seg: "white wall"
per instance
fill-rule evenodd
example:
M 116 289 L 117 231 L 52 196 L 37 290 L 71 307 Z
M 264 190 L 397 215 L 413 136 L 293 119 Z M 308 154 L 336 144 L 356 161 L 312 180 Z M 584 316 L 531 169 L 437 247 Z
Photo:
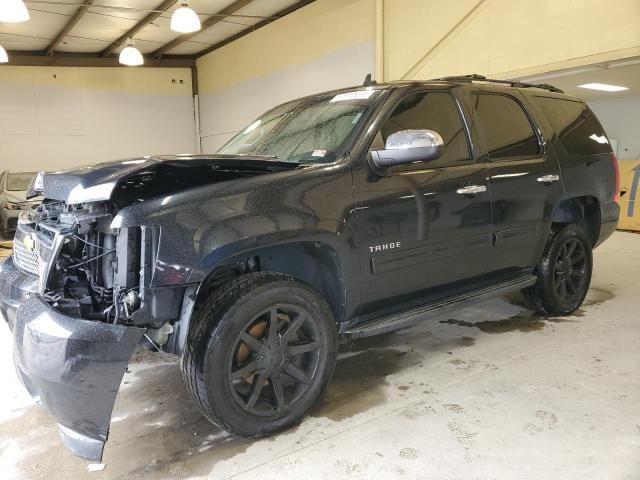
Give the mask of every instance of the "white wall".
M 52 170 L 147 154 L 191 152 L 196 151 L 194 112 L 191 91 L 191 71 L 186 69 L 76 68 L 32 67 L 0 67 L 0 171 L 8 169 L 14 171 Z
M 640 97 L 633 96 L 614 99 L 594 100 L 587 102 L 601 122 L 608 136 L 618 141 L 617 154 L 618 158 L 622 160 L 640 160 Z
M 285 101 L 309 94 L 341 87 L 361 84 L 367 73 L 374 73 L 374 12 L 372 0 L 319 0 L 242 38 L 198 60 L 201 143 L 203 152 L 214 152 L 236 132 L 266 110 Z

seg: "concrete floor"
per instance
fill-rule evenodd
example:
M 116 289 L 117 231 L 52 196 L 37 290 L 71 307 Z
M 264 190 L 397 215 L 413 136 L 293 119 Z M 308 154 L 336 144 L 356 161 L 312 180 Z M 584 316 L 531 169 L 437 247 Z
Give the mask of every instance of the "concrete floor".
M 640 479 L 640 235 L 617 233 L 596 252 L 593 285 L 583 309 L 569 318 L 537 319 L 524 310 L 517 295 L 490 301 L 434 322 L 386 336 L 357 342 L 343 348 L 335 375 L 325 399 L 300 426 L 269 439 L 251 440 L 230 437 L 202 418 L 183 387 L 176 359 L 139 352 L 125 377 L 115 408 L 110 438 L 104 454 L 105 470 L 88 474 L 87 464 L 62 448 L 54 422 L 30 402 L 12 371 L 9 330 L 0 325 L 0 470 L 2 479 L 139 479 L 225 478 L 244 479 L 320 478 L 479 479 Z

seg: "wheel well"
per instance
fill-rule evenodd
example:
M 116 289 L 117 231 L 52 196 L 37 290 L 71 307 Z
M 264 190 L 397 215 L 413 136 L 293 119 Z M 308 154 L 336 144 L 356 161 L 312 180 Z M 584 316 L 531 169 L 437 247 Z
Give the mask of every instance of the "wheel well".
M 597 242 L 600 232 L 601 214 L 599 201 L 594 197 L 586 196 L 581 197 L 575 197 L 564 201 L 555 207 L 552 217 L 552 224 L 565 224 L 574 223 L 579 225 L 586 231 L 590 238 L 593 246 Z
M 346 288 L 344 275 L 336 252 L 329 246 L 320 242 L 298 242 L 261 248 L 226 260 L 212 271 L 205 279 L 199 289 L 196 305 L 207 298 L 218 288 L 232 279 L 245 273 L 260 271 L 286 274 L 314 288 L 325 300 L 331 308 L 335 318 L 339 322 L 344 318 L 346 306 Z

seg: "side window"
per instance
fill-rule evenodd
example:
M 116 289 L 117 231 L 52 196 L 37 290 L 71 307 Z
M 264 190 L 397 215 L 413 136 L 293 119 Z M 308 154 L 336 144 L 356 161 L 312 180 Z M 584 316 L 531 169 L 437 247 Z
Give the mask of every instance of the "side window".
M 602 127 L 593 113 L 585 104 L 576 101 L 545 97 L 535 97 L 535 100 L 549 120 L 565 149 L 571 154 L 590 154 L 611 153 L 611 147 Z
M 501 159 L 517 157 L 533 157 L 538 155 L 540 151 L 539 141 L 526 114 L 520 104 L 514 99 L 506 95 L 481 93 L 475 95 L 475 119 L 479 127 L 483 131 L 490 159 Z
M 440 158 L 429 163 L 429 167 L 440 167 L 459 163 L 470 160 L 469 147 L 465 129 L 458 109 L 453 99 L 447 92 L 422 92 L 408 96 L 402 100 L 382 127 L 374 143 L 373 148 L 383 148 L 388 137 L 392 134 L 402 130 L 419 129 L 427 129 L 435 131 L 443 138 L 445 146 L 444 153 Z

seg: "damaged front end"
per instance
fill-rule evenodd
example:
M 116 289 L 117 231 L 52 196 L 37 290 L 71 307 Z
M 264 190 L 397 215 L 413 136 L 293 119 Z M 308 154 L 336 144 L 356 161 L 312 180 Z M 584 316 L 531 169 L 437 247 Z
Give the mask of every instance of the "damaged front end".
M 68 205 L 61 201 L 45 201 L 36 210 L 21 216 L 14 240 L 14 262 L 18 268 L 39 278 L 38 289 L 41 296 L 61 313 L 69 316 L 113 324 L 130 322 L 133 315 L 140 305 L 140 295 L 143 291 L 145 274 L 150 275 L 151 258 L 141 259 L 144 242 L 149 258 L 153 232 L 146 227 L 111 229 L 114 213 L 108 201 L 73 205 Z
M 59 423 L 64 442 L 77 455 L 93 461 L 100 460 L 108 433 L 114 401 L 127 364 L 136 346 L 141 340 L 148 348 L 181 354 L 187 341 L 188 322 L 194 307 L 199 280 L 191 275 L 202 257 L 195 247 L 201 241 L 195 228 L 192 243 L 184 234 L 200 212 L 193 209 L 199 198 L 210 198 L 213 185 L 296 169 L 298 165 L 263 157 L 218 155 L 149 157 L 104 163 L 62 172 L 39 174 L 33 178 L 28 196 L 42 196 L 45 200 L 34 210 L 22 215 L 15 235 L 13 256 L 0 265 L 0 312 L 14 333 L 14 358 L 21 379 L 31 394 Z M 172 199 L 182 197 L 180 208 Z
M 154 296 L 147 295 L 158 237 L 153 228 L 145 227 L 111 229 L 115 211 L 108 201 L 71 205 L 59 200 L 45 200 L 37 209 L 22 216 L 15 236 L 13 257 L 0 265 L 0 310 L 14 333 L 14 359 L 20 379 L 36 401 L 58 421 L 64 443 L 76 455 L 91 461 L 100 461 L 108 434 L 112 410 L 122 377 L 131 356 L 144 335 L 153 343 L 165 341 L 168 334 L 165 321 L 155 322 L 150 312 Z

